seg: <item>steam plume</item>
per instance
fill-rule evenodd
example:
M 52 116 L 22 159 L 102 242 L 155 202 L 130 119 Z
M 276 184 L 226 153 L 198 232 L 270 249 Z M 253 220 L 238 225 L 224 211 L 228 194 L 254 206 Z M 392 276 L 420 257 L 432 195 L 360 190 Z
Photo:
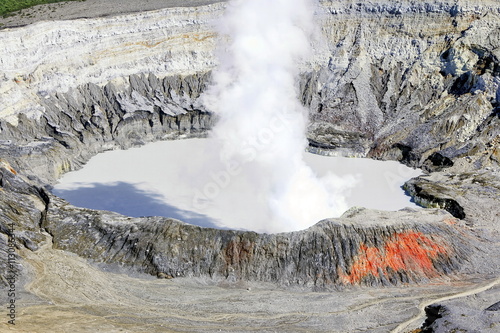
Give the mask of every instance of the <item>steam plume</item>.
M 235 0 L 229 3 L 224 18 L 219 26 L 222 41 L 219 59 L 220 64 L 213 74 L 213 83 L 201 100 L 206 107 L 217 114 L 219 118 L 212 135 L 219 144 L 222 167 L 233 182 L 245 182 L 253 200 L 262 203 L 266 214 L 247 229 L 271 232 L 303 229 L 324 218 L 337 216 L 347 208 L 341 193 L 348 183 L 333 175 L 319 180 L 301 158 L 307 143 L 305 133 L 307 122 L 307 112 L 297 98 L 298 65 L 309 57 L 311 52 L 310 39 L 314 32 L 313 15 L 314 9 L 309 0 Z

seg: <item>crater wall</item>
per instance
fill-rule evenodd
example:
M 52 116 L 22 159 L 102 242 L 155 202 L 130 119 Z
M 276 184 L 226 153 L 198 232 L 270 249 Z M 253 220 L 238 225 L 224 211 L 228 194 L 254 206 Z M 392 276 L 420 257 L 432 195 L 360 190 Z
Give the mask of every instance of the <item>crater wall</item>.
M 469 2 L 382 2 L 378 3 L 322 1 L 316 14 L 323 37 L 314 43 L 314 57 L 300 65 L 302 74 L 297 85 L 298 94 L 311 113 L 308 134 L 312 150 L 320 153 L 399 160 L 409 165 L 424 167 L 431 175 L 408 182 L 407 189 L 421 204 L 439 209 L 385 213 L 358 211 L 298 233 L 270 235 L 201 229 L 163 218 L 132 219 L 114 214 L 73 207 L 46 191 L 62 173 L 79 168 L 92 156 L 105 150 L 132 147 L 156 140 L 205 135 L 215 119 L 197 99 L 210 81 L 210 71 L 216 64 L 214 55 L 217 36 L 212 25 L 223 12 L 224 4 L 187 8 L 177 8 L 111 17 L 39 23 L 0 32 L 4 52 L 0 53 L 0 150 L 4 165 L 2 171 L 3 223 L 16 223 L 16 237 L 26 248 L 36 250 L 47 232 L 52 237 L 54 246 L 106 264 L 122 265 L 154 274 L 232 278 L 312 286 L 419 282 L 455 273 L 483 272 L 487 275 L 499 268 L 497 261 L 488 266 L 479 258 L 498 242 L 499 171 L 499 44 L 500 24 L 498 3 L 486 1 L 479 6 Z M 488 245 L 483 244 L 480 237 L 488 237 Z

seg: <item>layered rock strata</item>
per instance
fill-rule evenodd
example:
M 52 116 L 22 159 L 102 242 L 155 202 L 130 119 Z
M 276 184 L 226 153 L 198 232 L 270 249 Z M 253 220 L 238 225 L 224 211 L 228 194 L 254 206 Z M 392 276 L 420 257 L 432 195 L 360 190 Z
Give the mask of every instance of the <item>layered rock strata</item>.
M 214 52 L 217 37 L 211 24 L 223 13 L 224 4 L 64 22 L 43 22 L 17 29 L 2 30 L 0 40 L 5 50 L 0 57 L 0 129 L 2 221 L 2 249 L 11 223 L 19 246 L 36 251 L 48 232 L 53 239 L 53 246 L 111 266 L 118 265 L 164 277 L 199 276 L 228 281 L 246 280 L 324 288 L 354 284 L 381 285 L 428 281 L 445 275 L 490 277 L 499 271 L 498 256 L 492 255 L 487 263 L 482 259 L 493 252 L 498 241 L 499 163 L 500 124 L 499 113 L 499 44 L 500 24 L 498 3 L 486 2 L 480 6 L 467 2 L 401 2 L 361 3 L 322 1 L 316 13 L 323 35 L 322 43 L 316 42 L 314 56 L 309 63 L 300 64 L 302 74 L 298 83 L 299 96 L 310 111 L 311 123 L 307 132 L 313 149 L 320 153 L 398 160 L 409 165 L 423 167 L 431 174 L 411 181 L 405 186 L 419 204 L 448 210 L 381 212 L 363 210 L 351 211 L 339 219 L 326 220 L 303 232 L 272 235 L 205 229 L 160 217 L 134 218 L 74 207 L 47 191 L 61 174 L 81 167 L 91 156 L 109 149 L 126 148 L 154 140 L 204 135 L 215 120 L 198 100 L 210 81 L 210 71 L 216 64 Z

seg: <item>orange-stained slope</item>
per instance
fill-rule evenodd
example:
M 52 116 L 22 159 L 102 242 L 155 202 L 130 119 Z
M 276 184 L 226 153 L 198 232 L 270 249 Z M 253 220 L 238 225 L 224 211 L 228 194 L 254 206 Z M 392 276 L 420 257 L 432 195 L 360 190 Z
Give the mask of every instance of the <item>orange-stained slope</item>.
M 369 247 L 364 244 L 360 246 L 357 258 L 352 265 L 349 274 L 341 273 L 340 278 L 343 283 L 355 284 L 360 282 L 365 277 L 372 275 L 379 278 L 381 271 L 384 275 L 388 273 L 388 269 L 395 271 L 410 271 L 420 276 L 433 277 L 439 275 L 432 262 L 439 254 L 447 254 L 446 249 L 419 232 L 405 231 L 407 232 L 396 233 L 387 241 L 382 249 L 375 247 Z

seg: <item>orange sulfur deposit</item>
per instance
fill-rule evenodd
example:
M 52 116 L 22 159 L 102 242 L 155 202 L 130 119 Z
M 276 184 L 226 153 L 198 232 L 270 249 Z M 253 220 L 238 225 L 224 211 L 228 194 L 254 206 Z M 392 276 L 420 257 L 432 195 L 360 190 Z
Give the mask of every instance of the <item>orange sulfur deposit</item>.
M 433 277 L 439 275 L 434 266 L 432 260 L 438 257 L 439 254 L 447 255 L 446 249 L 420 232 L 407 231 L 394 234 L 385 244 L 381 249 L 377 247 L 371 247 L 361 244 L 359 250 L 358 255 L 351 267 L 349 274 L 341 273 L 340 278 L 344 284 L 355 284 L 360 283 L 362 279 L 370 275 L 375 277 L 379 277 L 381 273 L 386 275 L 390 269 L 394 272 L 403 271 L 408 272 L 410 271 L 420 276 Z

